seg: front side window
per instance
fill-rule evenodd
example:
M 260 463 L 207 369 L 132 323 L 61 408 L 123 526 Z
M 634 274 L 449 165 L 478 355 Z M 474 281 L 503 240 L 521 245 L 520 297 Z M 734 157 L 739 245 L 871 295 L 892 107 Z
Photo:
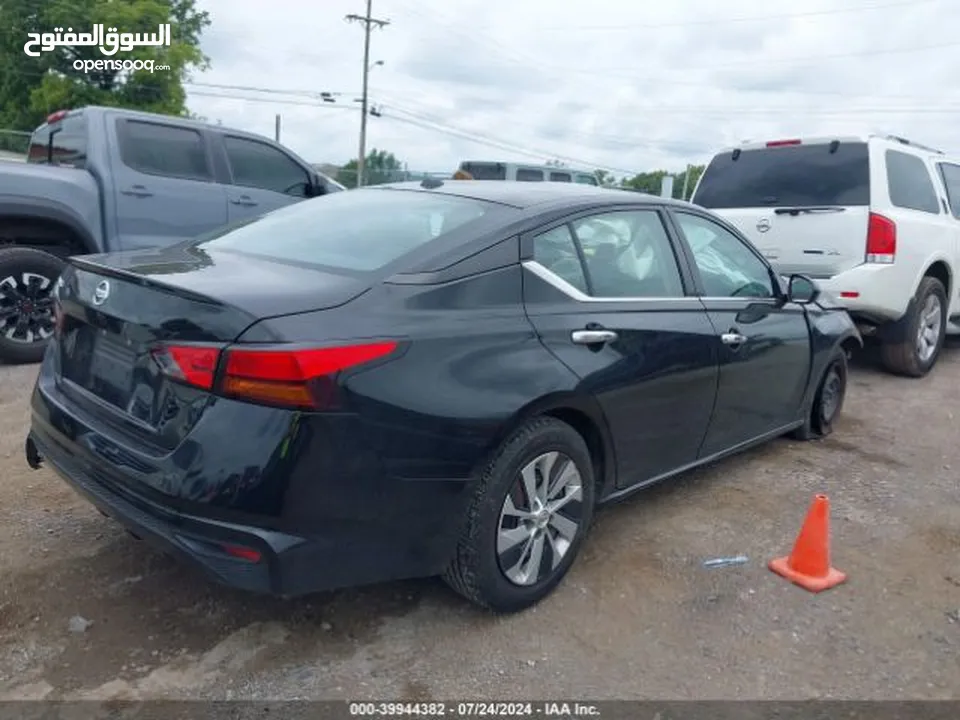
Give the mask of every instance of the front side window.
M 304 168 L 278 149 L 264 143 L 238 137 L 226 136 L 223 140 L 235 185 L 262 189 L 303 198 L 309 183 L 309 178 Z
M 946 189 L 949 203 L 954 217 L 960 218 L 960 166 L 948 163 L 940 163 L 940 169 L 941 175 Z
M 741 297 L 770 298 L 775 296 L 771 277 L 768 267 L 744 241 L 717 223 L 698 215 L 677 212 L 676 219 L 691 249 L 704 286 L 705 296 L 715 298 Z

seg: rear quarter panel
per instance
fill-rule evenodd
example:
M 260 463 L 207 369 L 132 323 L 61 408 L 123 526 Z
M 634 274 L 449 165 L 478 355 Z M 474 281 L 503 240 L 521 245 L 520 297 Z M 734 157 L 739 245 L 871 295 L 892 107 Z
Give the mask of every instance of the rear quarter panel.
M 894 147 L 884 142 L 871 142 L 870 147 L 871 187 L 871 209 L 893 220 L 897 227 L 897 256 L 890 273 L 885 273 L 885 292 L 895 293 L 901 296 L 904 310 L 914 294 L 924 274 L 934 262 L 943 261 L 952 272 L 960 252 L 960 225 L 942 206 L 946 196 L 941 179 L 930 157 L 910 151 L 909 147 Z M 933 182 L 940 207 L 938 214 L 894 206 L 890 197 L 887 173 L 886 153 L 889 149 L 922 158 Z M 954 313 L 957 303 L 953 298 L 948 298 L 950 308 Z
M 439 285 L 382 285 L 340 309 L 269 320 L 270 332 L 290 340 L 322 340 L 325 344 L 376 338 L 395 338 L 403 343 L 402 355 L 393 361 L 349 372 L 340 382 L 348 410 L 358 415 L 359 428 L 386 476 L 405 479 L 466 481 L 484 462 L 516 418 L 550 398 L 560 396 L 576 387 L 576 378 L 544 348 L 526 316 L 522 304 L 522 271 L 519 264 Z

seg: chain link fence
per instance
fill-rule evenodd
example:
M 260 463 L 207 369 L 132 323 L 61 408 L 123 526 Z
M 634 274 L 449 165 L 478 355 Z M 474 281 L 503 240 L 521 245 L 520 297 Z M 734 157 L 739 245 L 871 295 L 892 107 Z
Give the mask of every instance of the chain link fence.
M 428 178 L 447 179 L 452 178 L 452 172 L 439 172 L 417 171 L 402 169 L 393 169 L 389 170 L 367 167 L 364 172 L 364 185 L 376 185 L 395 182 L 420 181 Z M 334 178 L 341 184 L 349 188 L 357 187 L 357 170 L 353 168 L 342 168 L 336 172 Z
M 9 160 L 24 161 L 26 157 L 31 133 L 12 130 L 0 130 L 0 160 Z

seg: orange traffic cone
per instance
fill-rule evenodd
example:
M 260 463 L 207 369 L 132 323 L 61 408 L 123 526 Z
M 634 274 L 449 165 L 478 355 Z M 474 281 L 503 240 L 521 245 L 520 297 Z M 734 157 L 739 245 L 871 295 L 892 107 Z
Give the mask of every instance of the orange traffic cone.
M 808 591 L 819 592 L 833 587 L 845 581 L 847 576 L 830 566 L 829 533 L 829 501 L 826 495 L 817 494 L 797 538 L 791 554 L 787 557 L 776 558 L 768 563 L 770 569 Z

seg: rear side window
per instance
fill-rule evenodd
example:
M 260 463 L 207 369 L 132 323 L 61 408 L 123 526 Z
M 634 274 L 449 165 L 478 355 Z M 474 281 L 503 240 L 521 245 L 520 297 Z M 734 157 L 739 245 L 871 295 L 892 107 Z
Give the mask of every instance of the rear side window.
M 257 220 L 197 244 L 203 248 L 238 252 L 301 265 L 315 265 L 362 272 L 377 270 L 426 244 L 480 220 L 495 206 L 476 200 L 453 196 L 415 192 L 378 189 L 364 189 L 335 193 L 297 203 L 267 214 Z
M 185 179 L 208 180 L 212 178 L 202 135 L 194 129 L 130 120 L 121 120 L 118 124 L 121 158 L 124 164 L 133 169 L 144 173 Z
M 569 226 L 565 224 L 534 237 L 534 257 L 535 261 L 583 293 L 588 295 L 589 291 L 583 267 L 577 247 Z
M 960 218 L 960 166 L 952 164 L 941 163 L 939 167 L 944 184 L 947 192 L 949 204 L 955 218 Z
M 305 198 L 305 191 L 309 178 L 305 170 L 284 153 L 273 147 L 264 143 L 238 137 L 226 136 L 223 141 L 233 176 L 233 184 L 272 191 Z
M 87 123 L 83 115 L 67 116 L 55 123 L 38 128 L 32 135 L 27 155 L 27 162 L 38 164 L 53 164 L 79 166 L 85 165 L 87 150 Z
M 692 201 L 700 206 L 713 209 L 766 207 L 867 206 L 870 200 L 868 147 L 866 143 L 852 142 L 826 144 L 783 146 L 726 152 L 713 158 L 704 173 Z
M 550 172 L 550 181 L 555 182 L 572 182 L 572 178 L 569 173 L 555 172 Z
M 500 163 L 465 162 L 461 164 L 460 169 L 468 173 L 476 180 L 506 180 L 506 166 Z
M 516 172 L 516 181 L 538 182 L 542 182 L 544 179 L 543 171 L 525 168 L 518 168 Z
M 576 183 L 597 186 L 598 184 L 596 177 L 592 175 L 582 174 L 578 174 L 576 177 Z
M 936 214 L 940 212 L 939 202 L 926 163 L 918 157 L 898 151 L 888 150 L 885 155 L 886 159 L 888 189 L 891 202 L 894 206 Z

